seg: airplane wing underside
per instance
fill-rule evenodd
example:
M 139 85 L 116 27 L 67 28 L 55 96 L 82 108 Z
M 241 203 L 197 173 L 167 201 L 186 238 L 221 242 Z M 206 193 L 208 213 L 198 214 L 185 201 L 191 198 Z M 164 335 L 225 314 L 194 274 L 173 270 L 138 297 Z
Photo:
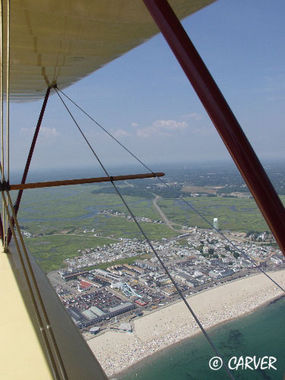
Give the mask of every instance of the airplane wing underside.
M 11 87 L 10 92 L 13 100 L 30 100 L 42 97 L 48 85 L 56 82 L 60 88 L 66 87 L 144 42 L 155 35 L 158 31 L 142 0 L 50 0 L 44 2 L 36 0 L 16 0 L 11 2 Z M 213 0 L 172 0 L 170 2 L 179 18 L 183 18 L 205 6 L 213 2 Z

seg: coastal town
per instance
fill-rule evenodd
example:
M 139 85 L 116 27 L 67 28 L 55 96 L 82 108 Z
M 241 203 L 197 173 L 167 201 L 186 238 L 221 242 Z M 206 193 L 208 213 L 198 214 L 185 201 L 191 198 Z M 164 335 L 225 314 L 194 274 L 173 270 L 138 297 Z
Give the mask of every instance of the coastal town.
M 39 227 L 29 215 L 22 222 L 22 232 L 30 249 L 34 252 L 63 305 L 108 376 L 119 378 L 122 371 L 157 352 L 200 333 L 199 327 L 179 297 L 174 285 L 161 266 L 158 257 L 163 261 L 175 283 L 181 290 L 205 329 L 213 327 L 230 320 L 241 317 L 280 298 L 284 287 L 284 259 L 272 235 L 267 229 L 253 203 L 241 186 L 229 187 L 228 192 L 216 194 L 220 188 L 206 187 L 197 180 L 205 177 L 199 171 L 195 187 L 187 188 L 186 200 L 207 217 L 207 224 L 199 217 L 184 210 L 185 204 L 181 197 L 181 183 L 176 182 L 177 172 L 165 188 L 147 182 L 141 187 L 124 183 L 122 189 L 130 204 L 138 222 L 149 238 L 149 243 L 140 235 L 134 220 L 118 202 L 117 198 L 105 187 L 92 188 L 85 186 L 78 190 L 58 192 L 58 200 L 46 205 L 47 217 Z M 55 210 L 61 210 L 61 204 L 68 208 L 69 215 L 75 215 L 74 220 L 68 221 L 64 215 L 54 214 Z M 233 183 L 228 176 L 223 182 Z M 46 196 L 46 203 L 52 197 Z
M 50 280 L 63 304 L 75 323 L 86 337 L 90 338 L 92 334 L 99 334 L 107 330 L 132 331 L 134 319 L 177 301 L 179 297 L 175 288 L 151 250 L 148 242 L 135 239 L 122 238 L 117 242 L 106 246 L 86 249 L 78 251 L 78 256 L 65 260 L 66 268 L 52 272 L 48 275 Z M 151 242 L 155 250 L 167 267 L 172 277 L 186 296 L 193 295 L 221 284 L 245 277 L 258 272 L 258 267 L 268 271 L 275 271 L 284 268 L 284 263 L 280 250 L 271 245 L 271 235 L 267 232 L 248 236 L 244 233 L 230 232 L 222 236 L 215 230 L 200 229 L 195 227 L 172 239 L 163 239 Z
M 149 242 L 141 235 L 133 219 L 106 186 L 93 189 L 87 186 L 57 193 L 57 200 L 46 192 L 46 219 L 37 224 L 38 219 L 32 220 L 27 207 L 26 218 L 22 218 L 22 232 L 30 249 L 34 253 L 63 305 L 108 376 L 120 377 L 120 373 L 137 362 L 199 333 L 199 327 L 180 298 L 173 283 L 162 267 L 158 257 L 163 261 L 175 283 L 182 292 L 205 329 L 245 315 L 280 298 L 284 287 L 284 259 L 272 235 L 268 230 L 249 195 L 241 185 L 229 186 L 225 189 L 224 185 L 234 183 L 234 178 L 218 176 L 221 183 L 211 184 L 210 174 L 204 174 L 199 170 L 195 184 L 185 188 L 186 179 L 179 180 L 176 171 L 171 177 L 166 188 L 149 181 L 139 185 L 124 183 L 121 189 L 129 202 L 136 219 L 149 238 Z M 67 221 L 65 214 L 55 214 L 63 205 L 74 219 Z M 184 209 L 189 202 L 199 213 L 206 215 L 204 219 L 192 212 Z M 205 186 L 204 180 L 214 186 Z M 31 197 L 31 206 L 35 200 Z

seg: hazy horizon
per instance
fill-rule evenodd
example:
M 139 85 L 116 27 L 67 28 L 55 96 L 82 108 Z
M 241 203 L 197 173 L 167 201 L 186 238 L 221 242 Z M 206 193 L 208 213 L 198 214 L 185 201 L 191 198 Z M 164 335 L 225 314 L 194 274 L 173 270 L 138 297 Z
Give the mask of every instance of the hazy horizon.
M 183 72 L 161 35 L 157 36 L 64 90 L 72 98 L 133 152 L 144 161 L 162 164 L 166 162 L 229 160 L 229 154 Z M 285 3 L 280 0 L 269 2 L 262 0 L 243 3 L 231 0 L 220 0 L 186 18 L 182 23 L 228 102 L 260 159 L 285 159 L 284 99 L 285 73 L 285 35 L 283 15 L 285 11 Z M 48 103 L 31 168 L 90 166 L 94 159 L 56 95 L 52 95 Z M 11 108 L 11 166 L 21 167 L 26 158 L 42 102 L 12 103 Z M 129 162 L 129 156 L 72 106 L 72 112 L 105 165 Z

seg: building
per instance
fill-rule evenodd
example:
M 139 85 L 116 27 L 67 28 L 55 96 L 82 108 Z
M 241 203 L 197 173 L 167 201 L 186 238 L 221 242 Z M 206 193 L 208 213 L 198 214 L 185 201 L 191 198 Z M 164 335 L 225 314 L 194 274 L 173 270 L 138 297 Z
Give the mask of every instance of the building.
M 135 305 L 129 302 L 126 302 L 114 307 L 110 308 L 108 313 L 109 317 L 113 317 L 124 313 L 134 309 L 135 307 Z

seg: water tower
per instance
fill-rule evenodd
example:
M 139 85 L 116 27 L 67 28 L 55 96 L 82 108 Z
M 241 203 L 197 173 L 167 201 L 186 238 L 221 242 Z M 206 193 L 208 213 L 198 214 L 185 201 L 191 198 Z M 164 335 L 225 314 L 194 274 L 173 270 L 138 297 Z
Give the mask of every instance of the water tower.
M 218 230 L 219 229 L 219 225 L 218 218 L 213 218 L 213 227 Z

